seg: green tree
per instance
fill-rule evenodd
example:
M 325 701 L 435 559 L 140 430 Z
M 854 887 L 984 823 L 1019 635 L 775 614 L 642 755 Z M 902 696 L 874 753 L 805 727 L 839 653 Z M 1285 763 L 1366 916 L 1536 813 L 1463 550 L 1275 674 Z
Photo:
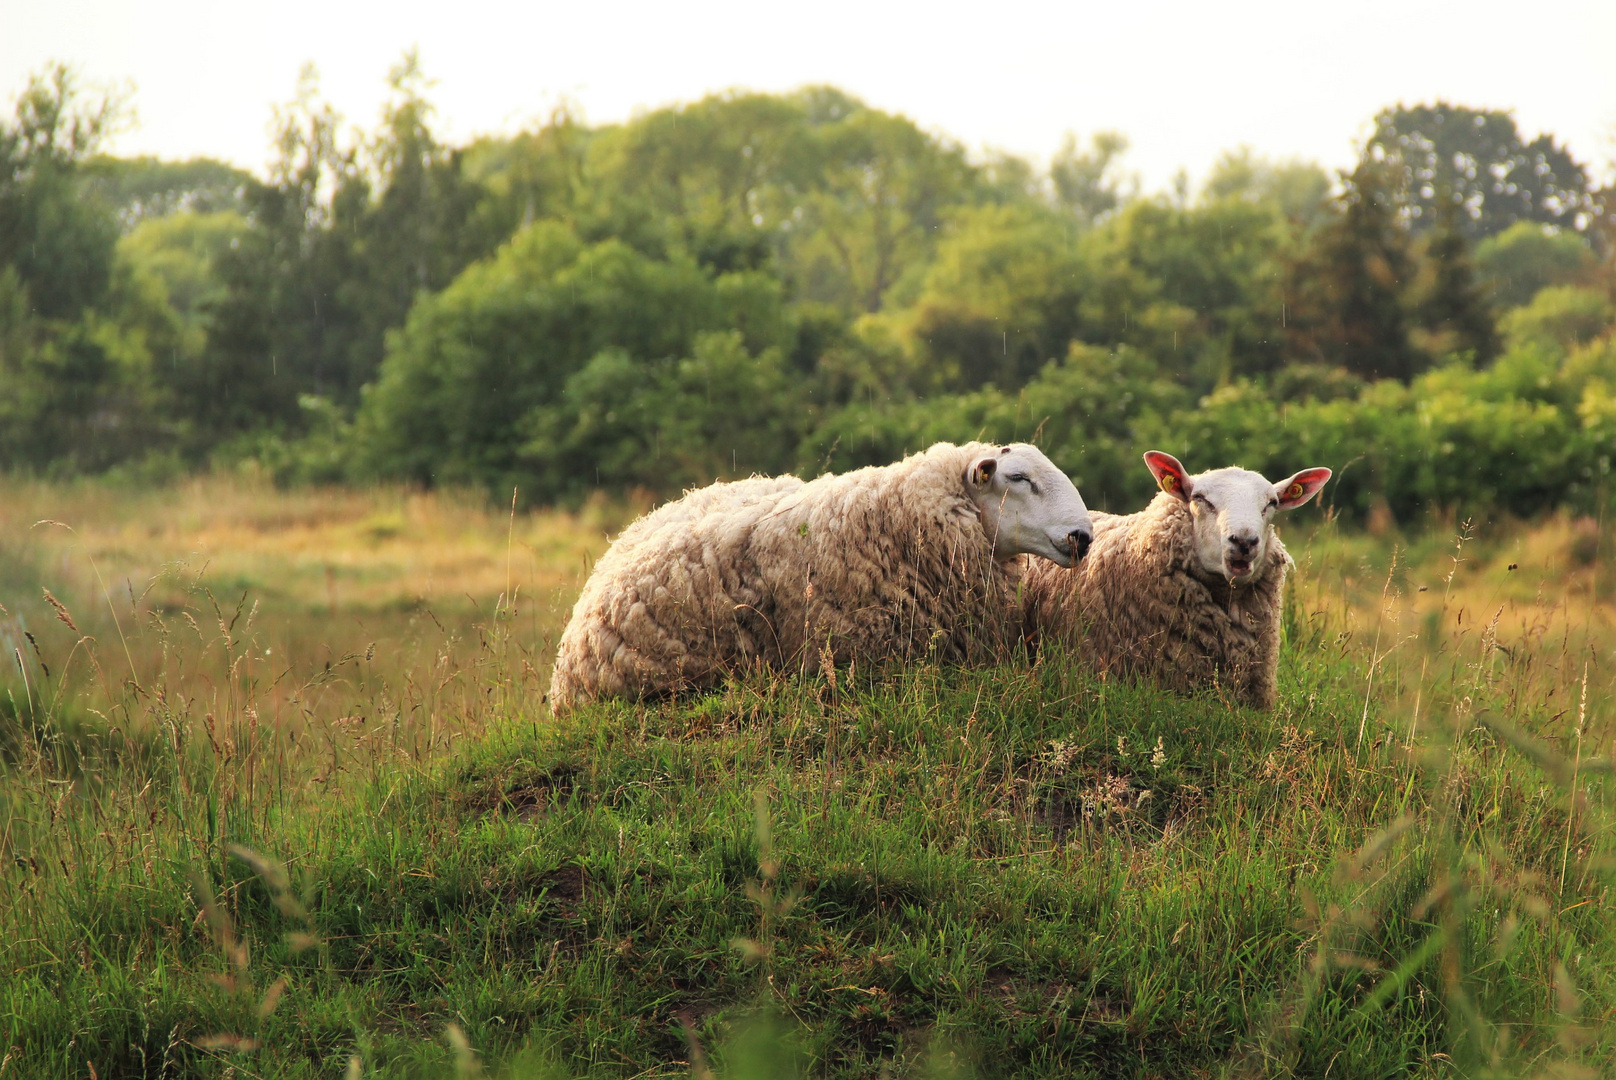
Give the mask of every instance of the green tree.
M 1050 166 L 1049 177 L 1057 204 L 1068 212 L 1082 225 L 1094 225 L 1118 210 L 1137 187 L 1137 179 L 1120 173 L 1119 162 L 1129 145 L 1127 138 L 1116 132 L 1101 132 L 1094 135 L 1087 149 L 1081 149 L 1074 134 L 1067 133 Z
M 340 117 L 318 98 L 318 78 L 312 67 L 304 67 L 293 103 L 276 110 L 276 157 L 267 183 L 252 182 L 243 197 L 251 227 L 217 262 L 224 293 L 214 307 L 206 360 L 175 386 L 185 411 L 198 418 L 203 447 L 242 431 L 265 427 L 295 428 L 300 422 L 299 395 L 309 393 L 338 396 L 345 390 L 358 391 L 347 377 L 345 347 L 353 332 L 354 315 L 338 302 L 338 292 L 355 271 L 349 222 L 367 199 L 354 150 L 339 145 Z
M 149 157 L 122 159 L 101 155 L 88 160 L 85 169 L 87 190 L 96 198 L 112 208 L 125 232 L 148 220 L 156 220 L 181 212 L 206 214 L 242 211 L 243 197 L 252 175 L 222 162 L 204 158 L 175 162 Z
M 344 145 L 338 115 L 319 99 L 315 72 L 305 68 L 293 103 L 277 111 L 277 157 L 268 183 L 251 183 L 244 196 L 251 228 L 217 262 L 225 293 L 214 308 L 207 360 L 180 389 L 188 410 L 207 421 L 206 441 L 265 425 L 297 431 L 308 414 L 299 403 L 306 394 L 328 398 L 345 408 L 357 406 L 361 387 L 376 377 L 389 331 L 401 325 L 417 296 L 441 290 L 468 264 L 498 240 L 477 227 L 478 188 L 463 176 L 459 155 L 436 142 L 429 125 L 432 110 L 424 95 L 428 85 L 412 52 L 390 72 L 391 98 L 380 131 L 364 145 Z
M 108 93 L 92 100 L 85 95 L 73 70 L 65 64 L 55 64 L 31 78 L 15 105 L 14 121 L 0 127 L 0 266 L 12 266 L 28 292 L 30 310 L 46 318 L 74 318 L 101 302 L 111 279 L 117 224 L 105 203 L 95 198 L 85 181 L 84 165 L 122 120 L 122 102 Z
M 1597 260 L 1586 239 L 1574 233 L 1543 226 L 1535 222 L 1521 221 L 1502 232 L 1484 240 L 1475 248 L 1474 263 L 1493 303 L 1502 310 L 1528 304 L 1540 289 L 1553 285 L 1575 284 L 1591 280 L 1597 265 Z
M 775 474 L 791 469 L 796 445 L 813 416 L 801 407 L 801 391 L 775 348 L 752 354 L 738 330 L 697 333 L 689 357 L 646 363 L 617 348 L 600 353 L 569 379 L 562 393 L 530 414 L 533 437 L 521 454 L 545 497 L 574 496 L 603 487 L 614 490 L 637 487 L 665 495 L 718 480 L 759 473 Z
M 216 265 L 249 230 L 249 223 L 242 215 L 230 210 L 208 212 L 181 211 L 161 216 L 146 216 L 118 242 L 118 257 L 154 277 L 161 285 L 164 303 L 171 306 L 184 323 L 205 339 L 213 310 L 224 297 L 224 286 L 217 276 Z
M 120 103 L 114 96 L 87 97 L 71 69 L 58 63 L 32 78 L 16 103 L 13 121 L 0 124 L 0 464 L 58 471 L 96 470 L 157 446 L 156 409 L 149 372 L 153 348 L 169 347 L 170 315 L 120 265 L 117 256 L 118 225 L 112 211 L 86 184 L 85 164 L 119 122 Z
M 792 259 L 798 294 L 868 312 L 880 311 L 892 290 L 908 275 L 922 273 L 948 208 L 968 199 L 975 176 L 960 149 L 922 132 L 909 120 L 862 108 L 839 121 L 814 128 L 817 169 L 816 184 L 802 201 L 807 230 Z
M 1045 449 L 1053 461 L 1070 475 L 1090 506 L 1122 513 L 1137 507 L 1151 489 L 1149 474 L 1137 464 L 1139 451 L 1173 426 L 1169 418 L 1193 403 L 1194 396 L 1157 365 L 1150 355 L 1125 345 L 1112 348 L 1073 343 L 1064 357 L 1045 366 L 1038 376 L 1017 392 L 1008 393 L 991 386 L 919 400 L 870 404 L 856 401 L 826 417 L 804 441 L 798 456 L 801 472 L 885 463 L 941 440 L 1031 441 Z
M 1233 200 L 1274 207 L 1284 218 L 1305 230 L 1325 224 L 1333 218 L 1329 202 L 1331 184 L 1328 174 L 1315 163 L 1296 160 L 1275 162 L 1256 155 L 1247 146 L 1220 155 L 1203 187 L 1203 202 L 1215 203 Z
M 715 277 L 691 259 L 654 260 L 616 239 L 590 245 L 561 223 L 541 221 L 520 233 L 492 259 L 474 265 L 443 292 L 418 302 L 395 338 L 360 418 L 366 456 L 373 470 L 429 483 L 470 483 L 505 492 L 518 483 L 536 499 L 575 489 L 534 466 L 532 450 L 519 452 L 541 427 L 540 412 L 562 406 L 569 381 L 596 358 L 608 355 L 590 380 L 613 387 L 624 356 L 643 366 L 694 355 L 695 338 L 704 331 L 737 330 L 749 355 L 788 350 L 791 333 L 778 285 L 754 271 Z M 602 394 L 587 381 L 574 387 L 585 401 L 600 402 Z M 544 430 L 560 431 L 553 419 Z
M 851 314 L 882 310 L 897 290 L 916 286 L 946 212 L 962 203 L 1029 200 L 1036 185 L 1026 164 L 1006 159 L 973 168 L 958 147 L 920 131 L 910 120 L 874 110 L 834 88 L 811 87 L 786 95 L 727 93 L 649 114 L 623 125 L 585 132 L 564 112 L 536 135 L 475 148 L 472 169 L 490 191 L 499 217 L 514 226 L 547 214 L 567 221 L 586 238 L 616 237 L 654 258 L 687 257 L 719 273 L 765 268 L 781 277 L 793 299 L 835 306 Z
M 596 193 L 598 188 L 588 162 L 598 133 L 585 126 L 569 106 L 557 106 L 543 127 L 508 138 L 479 138 L 463 150 L 460 161 L 466 178 L 482 192 L 472 222 L 472 232 L 491 241 L 509 236 L 538 219 L 561 220 L 587 236 L 597 232 L 596 221 L 602 213 Z
M 503 236 L 491 236 L 476 227 L 475 212 L 482 193 L 463 173 L 460 152 L 439 144 L 429 125 L 434 109 L 425 96 L 432 83 L 423 74 L 413 49 L 388 74 L 393 97 L 384 114 L 382 128 L 368 148 L 365 192 L 368 197 L 353 224 L 353 273 L 333 298 L 354 316 L 353 338 L 347 345 L 347 372 L 339 397 L 351 402 L 360 386 L 372 380 L 382 360 L 386 331 L 401 325 L 416 297 L 441 291 L 468 264 L 492 250 Z
M 1087 269 L 1079 258 L 1071 223 L 1034 204 L 964 208 L 951 214 L 914 306 L 897 318 L 933 389 L 968 390 L 991 384 L 1010 391 L 1020 387 L 1050 361 L 1064 355 L 1067 343 L 1077 336 Z
M 1471 261 L 1469 244 L 1460 230 L 1456 203 L 1444 203 L 1443 220 L 1424 237 L 1420 257 L 1421 269 L 1412 289 L 1412 315 L 1420 330 L 1414 336 L 1424 350 L 1433 356 L 1467 354 L 1474 363 L 1487 363 L 1494 359 L 1499 349 L 1495 317 Z
M 1569 286 L 1553 286 L 1539 291 L 1532 302 L 1510 312 L 1503 322 L 1510 345 L 1518 347 L 1544 346 L 1552 353 L 1562 353 L 1606 335 L 1616 324 L 1616 303 L 1603 289 Z
M 591 166 L 600 188 L 599 203 L 612 232 L 661 257 L 677 251 L 719 272 L 766 267 L 785 238 L 780 225 L 790 217 L 792 197 L 813 187 L 815 166 L 809 134 L 808 111 L 798 97 L 731 93 L 711 96 L 689 105 L 659 110 L 601 136 L 593 147 Z
M 73 322 L 27 316 L 26 291 L 13 267 L 0 268 L 0 350 L 7 354 L 0 357 L 0 463 L 60 475 L 101 471 L 126 460 L 152 456 L 171 446 L 184 423 L 167 406 L 151 370 L 159 357 L 173 356 L 185 348 L 183 329 L 162 298 L 128 263 L 117 262 L 99 310 L 89 310 Z
M 1345 189 L 1338 201 L 1340 217 L 1319 229 L 1290 269 L 1283 296 L 1286 303 L 1287 347 L 1292 359 L 1343 368 L 1366 379 L 1391 378 L 1406 382 L 1429 362 L 1410 340 L 1405 297 L 1416 269 L 1406 229 L 1397 215 L 1393 182 L 1385 168 L 1367 160 L 1343 178 Z
M 1157 353 L 1166 370 L 1204 391 L 1237 375 L 1272 372 L 1282 364 L 1279 288 L 1285 260 L 1293 254 L 1295 230 L 1276 203 L 1217 197 L 1184 207 L 1162 199 L 1137 200 L 1110 227 L 1116 256 L 1124 262 L 1144 305 L 1127 314 L 1128 329 L 1120 338 Z
M 1443 202 L 1451 201 L 1463 210 L 1456 227 L 1472 242 L 1500 233 L 1520 220 L 1581 230 L 1598 209 L 1589 195 L 1585 169 L 1548 135 L 1524 142 L 1511 115 L 1505 111 L 1472 109 L 1439 101 L 1431 105 L 1402 106 L 1386 109 L 1375 118 L 1375 130 L 1365 149 L 1366 159 L 1386 164 L 1398 204 L 1416 232 L 1440 227 Z

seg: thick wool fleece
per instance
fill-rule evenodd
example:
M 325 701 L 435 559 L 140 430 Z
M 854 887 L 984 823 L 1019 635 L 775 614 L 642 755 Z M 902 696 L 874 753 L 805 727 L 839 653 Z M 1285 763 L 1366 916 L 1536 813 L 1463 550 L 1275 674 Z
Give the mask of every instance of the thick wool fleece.
M 1224 578 L 1205 575 L 1195 556 L 1190 509 L 1181 499 L 1160 493 L 1145 510 L 1130 515 L 1092 514 L 1094 538 L 1086 559 L 1070 570 L 1042 560 L 1027 560 L 1023 594 L 1028 619 L 1041 635 L 1068 641 L 1095 670 L 1115 676 L 1149 680 L 1182 694 L 1215 685 L 1229 689 L 1239 701 L 1266 710 L 1275 702 L 1283 585 L 1292 560 L 1270 526 L 1264 565 L 1256 568 L 1256 580 L 1233 588 Z
M 636 522 L 609 549 L 586 584 L 562 638 L 552 680 L 551 703 L 559 711 L 594 698 L 657 696 L 714 685 L 731 673 L 759 666 L 781 671 L 817 670 L 823 654 L 838 662 L 914 657 L 932 650 L 945 659 L 970 660 L 992 655 L 1016 639 L 1020 618 L 1015 598 L 1015 562 L 998 563 L 964 478 L 970 461 L 993 448 L 939 444 L 895 464 L 802 482 L 794 477 L 752 480 L 700 489 Z

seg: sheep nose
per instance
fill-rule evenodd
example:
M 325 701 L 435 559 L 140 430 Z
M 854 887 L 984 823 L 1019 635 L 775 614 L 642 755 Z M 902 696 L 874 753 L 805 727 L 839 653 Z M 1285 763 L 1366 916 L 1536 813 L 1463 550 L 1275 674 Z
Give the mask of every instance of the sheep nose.
M 1085 557 L 1092 541 L 1092 534 L 1086 530 L 1073 530 L 1068 536 L 1070 548 L 1074 555 L 1076 560 L 1080 560 Z
M 1241 556 L 1248 556 L 1252 554 L 1257 546 L 1259 540 L 1255 537 L 1232 536 L 1228 539 L 1230 544 Z

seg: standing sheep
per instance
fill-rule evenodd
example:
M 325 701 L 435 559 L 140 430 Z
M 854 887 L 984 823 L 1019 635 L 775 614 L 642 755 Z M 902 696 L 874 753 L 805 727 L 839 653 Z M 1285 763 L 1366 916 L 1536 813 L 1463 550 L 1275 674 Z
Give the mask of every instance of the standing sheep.
M 823 650 L 834 660 L 915 657 L 934 647 L 945 657 L 964 660 L 987 656 L 1016 638 L 1021 617 L 1015 594 L 1018 555 L 1032 553 L 1068 566 L 1085 552 L 1092 532 L 1086 508 L 1071 481 L 1034 447 L 939 444 L 892 465 L 802 481 L 794 477 L 759 478 L 697 490 L 637 521 L 611 546 L 587 581 L 559 645 L 549 699 L 557 712 L 595 698 L 657 696 L 714 685 L 732 672 L 759 665 L 779 671 L 816 670 Z
M 1028 619 L 1043 633 L 1074 642 L 1081 656 L 1100 672 L 1150 680 L 1181 693 L 1216 684 L 1229 687 L 1239 701 L 1265 710 L 1275 702 L 1282 589 L 1291 560 L 1271 525 L 1273 513 L 1307 504 L 1332 475 L 1328 468 L 1308 468 L 1275 485 L 1245 468 L 1222 468 L 1190 477 L 1174 457 L 1154 450 L 1143 456 L 1162 490 L 1145 510 L 1129 515 L 1093 514 L 1094 540 L 1086 561 L 1071 571 L 1029 561 L 1023 586 Z

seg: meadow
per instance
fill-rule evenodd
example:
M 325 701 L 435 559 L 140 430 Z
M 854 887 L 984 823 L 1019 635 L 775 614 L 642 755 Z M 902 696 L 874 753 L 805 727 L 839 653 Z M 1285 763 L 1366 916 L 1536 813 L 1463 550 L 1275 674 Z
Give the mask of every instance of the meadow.
M 1295 559 L 1277 710 L 1256 714 L 1211 691 L 1192 700 L 1096 679 L 1050 650 L 977 671 L 936 665 L 749 681 L 676 704 L 596 707 L 558 722 L 542 702 L 553 640 L 592 561 L 639 504 L 595 502 L 574 513 L 491 507 L 482 497 L 396 488 L 278 490 L 251 477 L 217 475 L 159 487 L 0 481 L 0 1077 L 600 1076 L 1565 1077 L 1615 1073 L 1610 780 L 1616 593 L 1608 531 L 1598 519 L 1426 523 L 1415 533 L 1348 531 L 1312 507 L 1284 523 Z

